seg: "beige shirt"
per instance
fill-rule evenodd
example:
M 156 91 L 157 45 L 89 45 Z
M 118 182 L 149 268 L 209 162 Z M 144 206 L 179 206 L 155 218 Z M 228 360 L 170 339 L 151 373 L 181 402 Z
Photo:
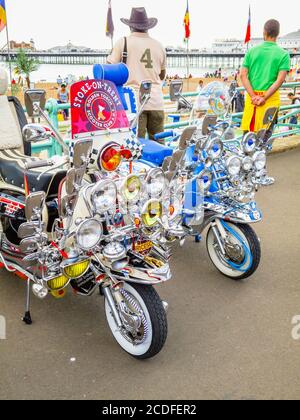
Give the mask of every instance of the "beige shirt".
M 128 85 L 133 87 L 137 92 L 142 81 L 151 80 L 153 85 L 152 86 L 151 97 L 144 110 L 155 110 L 159 111 L 164 109 L 163 93 L 162 88 L 162 82 L 160 78 L 161 71 L 166 70 L 166 53 L 164 47 L 157 41 L 150 37 L 148 33 L 141 33 L 133 32 L 127 39 L 127 46 L 128 52 L 127 65 L 129 69 L 129 76 Z M 116 64 L 122 61 L 122 57 L 124 50 L 124 38 L 121 38 L 116 44 L 111 54 L 108 58 L 108 63 L 112 64 Z

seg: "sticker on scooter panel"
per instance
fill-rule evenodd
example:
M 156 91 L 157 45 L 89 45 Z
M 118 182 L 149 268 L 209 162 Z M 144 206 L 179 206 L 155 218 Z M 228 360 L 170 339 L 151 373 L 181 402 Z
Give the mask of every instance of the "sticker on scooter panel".
M 71 104 L 71 116 L 72 138 L 79 134 L 110 130 L 115 129 L 128 128 L 129 124 L 128 119 L 116 87 L 112 82 L 97 80 L 80 81 L 72 85 L 70 90 Z

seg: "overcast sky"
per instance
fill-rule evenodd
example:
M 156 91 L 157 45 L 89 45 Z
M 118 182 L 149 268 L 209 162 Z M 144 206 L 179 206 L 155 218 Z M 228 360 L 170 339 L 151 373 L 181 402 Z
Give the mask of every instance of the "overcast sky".
M 108 0 L 6 0 L 6 5 L 9 23 L 10 39 L 18 41 L 29 41 L 30 37 L 35 40 L 37 48 L 44 49 L 59 45 L 64 45 L 70 41 L 76 45 L 81 45 L 93 48 L 110 48 L 110 41 L 105 36 L 106 17 Z M 249 0 L 189 0 L 191 19 L 191 48 L 210 46 L 214 39 L 230 37 L 244 39 L 248 17 Z M 129 17 L 132 6 L 145 6 L 149 15 L 159 18 L 159 25 L 150 33 L 165 45 L 183 45 L 184 32 L 183 27 L 183 21 L 186 5 L 186 0 L 112 0 L 114 22 L 116 31 L 114 36 L 118 38 L 127 33 L 126 26 L 120 22 L 120 17 Z M 261 36 L 263 23 L 270 18 L 278 18 L 282 24 L 282 35 L 300 29 L 300 0 L 288 0 L 284 3 L 273 0 L 251 0 L 252 18 L 252 33 L 254 37 Z M 6 43 L 5 30 L 0 35 L 0 48 Z

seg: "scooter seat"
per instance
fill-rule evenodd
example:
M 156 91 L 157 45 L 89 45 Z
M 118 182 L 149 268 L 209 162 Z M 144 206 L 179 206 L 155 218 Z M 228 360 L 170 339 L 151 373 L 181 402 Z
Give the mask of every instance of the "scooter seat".
M 160 166 L 162 165 L 166 157 L 172 156 L 173 154 L 173 149 L 170 147 L 165 146 L 158 143 L 157 142 L 145 139 L 139 139 L 141 143 L 143 146 L 143 152 L 142 159 L 148 162 L 150 162 Z
M 66 177 L 66 171 L 59 171 L 55 170 L 48 173 L 44 174 L 39 178 L 40 174 L 50 168 L 39 168 L 28 171 L 25 170 L 25 163 L 39 160 L 39 158 L 22 155 L 18 150 L 12 149 L 13 150 L 0 151 L 0 175 L 4 182 L 18 188 L 25 189 L 24 182 L 24 173 L 26 172 L 28 180 L 29 190 L 32 192 L 44 191 L 48 196 L 57 195 L 60 182 Z

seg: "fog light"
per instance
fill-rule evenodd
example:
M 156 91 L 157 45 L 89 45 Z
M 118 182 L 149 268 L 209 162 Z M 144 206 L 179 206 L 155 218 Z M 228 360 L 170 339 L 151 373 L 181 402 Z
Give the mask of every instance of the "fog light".
M 48 289 L 45 287 L 39 284 L 35 284 L 32 286 L 32 290 L 34 294 L 34 295 L 40 299 L 45 299 L 47 297 L 48 293 Z
M 47 284 L 50 290 L 52 291 L 56 291 L 62 289 L 68 285 L 69 281 L 69 280 L 66 276 L 62 275 L 58 277 L 47 282 Z
M 65 265 L 67 266 L 63 267 L 63 271 L 66 277 L 70 279 L 77 279 L 83 276 L 87 271 L 90 265 L 90 258 L 86 260 L 80 261 L 75 264 L 69 265 Z

